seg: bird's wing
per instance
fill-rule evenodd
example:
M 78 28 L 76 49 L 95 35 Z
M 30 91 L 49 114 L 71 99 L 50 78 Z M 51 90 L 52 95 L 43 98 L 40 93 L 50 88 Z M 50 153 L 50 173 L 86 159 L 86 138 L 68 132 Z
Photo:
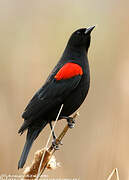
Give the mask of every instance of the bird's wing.
M 63 101 L 69 94 L 72 91 L 77 87 L 81 79 L 83 72 L 82 73 L 82 68 L 78 65 L 74 63 L 67 63 L 58 71 L 51 81 L 48 81 L 34 96 L 27 106 L 24 112 L 23 113 L 22 117 L 27 120 L 28 119 L 35 119 L 39 117 L 40 117 L 40 115 L 46 112 L 52 108 L 63 103 Z

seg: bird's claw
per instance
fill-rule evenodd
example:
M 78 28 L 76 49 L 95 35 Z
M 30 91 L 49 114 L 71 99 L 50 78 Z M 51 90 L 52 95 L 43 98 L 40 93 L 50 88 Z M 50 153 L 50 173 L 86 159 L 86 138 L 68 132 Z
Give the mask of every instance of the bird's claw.
M 52 145 L 52 146 L 55 150 L 59 150 L 59 145 L 57 145 L 53 140 Z
M 71 117 L 70 116 L 67 120 L 69 128 L 72 128 L 70 129 L 74 128 L 75 124 L 75 122 L 73 118 Z
M 75 121 L 73 117 L 61 116 L 62 119 L 66 119 L 68 123 L 68 127 L 72 129 L 75 125 Z
M 53 139 L 52 144 L 52 145 L 55 150 L 59 150 L 59 145 L 63 145 L 64 144 L 60 141 L 57 145 L 56 139 Z
M 62 145 L 64 144 L 60 141 L 59 144 Z

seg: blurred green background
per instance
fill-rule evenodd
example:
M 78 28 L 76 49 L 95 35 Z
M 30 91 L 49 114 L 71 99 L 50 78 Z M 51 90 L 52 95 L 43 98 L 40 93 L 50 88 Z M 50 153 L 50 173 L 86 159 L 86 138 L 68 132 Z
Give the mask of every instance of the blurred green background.
M 92 33 L 92 39 L 89 54 L 89 60 L 91 71 L 91 87 L 87 99 L 80 109 L 80 115 L 77 121 L 76 126 L 73 130 L 69 131 L 67 135 L 63 140 L 64 145 L 56 154 L 57 161 L 61 162 L 61 167 L 53 171 L 48 171 L 44 172 L 50 177 L 71 178 L 73 177 L 88 180 L 105 180 L 111 172 L 113 168 L 117 167 L 119 171 L 121 180 L 129 180 L 129 1 L 115 0 L 102 1 L 94 0 L 95 1 L 87 0 L 49 0 L 45 1 L 41 0 L 24 0 L 20 1 L 14 0 L 0 0 L 0 94 L 0 174 L 21 174 L 23 170 L 17 171 L 17 165 L 23 146 L 25 139 L 25 134 L 20 137 L 17 132 L 23 121 L 20 116 L 28 102 L 35 92 L 43 84 L 51 70 L 59 59 L 72 32 L 78 28 L 96 25 L 96 27 Z M 38 138 L 33 146 L 25 166 L 29 165 L 33 157 L 34 152 L 44 146 L 47 140 L 50 130 L 48 126 Z M 58 122 L 56 132 L 58 134 L 66 123 L 62 121 Z

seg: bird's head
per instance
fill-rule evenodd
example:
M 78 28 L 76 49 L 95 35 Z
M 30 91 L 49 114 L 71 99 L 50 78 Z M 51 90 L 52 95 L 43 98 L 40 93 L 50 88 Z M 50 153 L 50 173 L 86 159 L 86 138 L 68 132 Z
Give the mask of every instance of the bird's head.
M 91 37 L 90 36 L 91 32 L 94 28 L 96 26 L 94 26 L 87 28 L 83 28 L 79 29 L 72 33 L 71 37 L 70 38 L 68 44 L 69 42 L 69 45 L 76 47 L 85 47 L 85 48 L 87 51 L 90 45 L 90 41 Z

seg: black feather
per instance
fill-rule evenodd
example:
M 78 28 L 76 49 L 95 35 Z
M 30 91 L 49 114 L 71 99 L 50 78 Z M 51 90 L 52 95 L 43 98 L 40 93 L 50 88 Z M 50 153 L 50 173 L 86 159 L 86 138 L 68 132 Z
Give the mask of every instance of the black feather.
M 32 127 L 28 128 L 27 136 L 26 141 L 24 146 L 23 151 L 21 155 L 20 159 L 18 163 L 18 169 L 21 168 L 23 168 L 24 165 L 28 156 L 28 154 L 34 141 L 37 137 L 43 128 L 46 126 L 47 122 L 45 120 L 44 123 L 41 127 L 36 129 Z

